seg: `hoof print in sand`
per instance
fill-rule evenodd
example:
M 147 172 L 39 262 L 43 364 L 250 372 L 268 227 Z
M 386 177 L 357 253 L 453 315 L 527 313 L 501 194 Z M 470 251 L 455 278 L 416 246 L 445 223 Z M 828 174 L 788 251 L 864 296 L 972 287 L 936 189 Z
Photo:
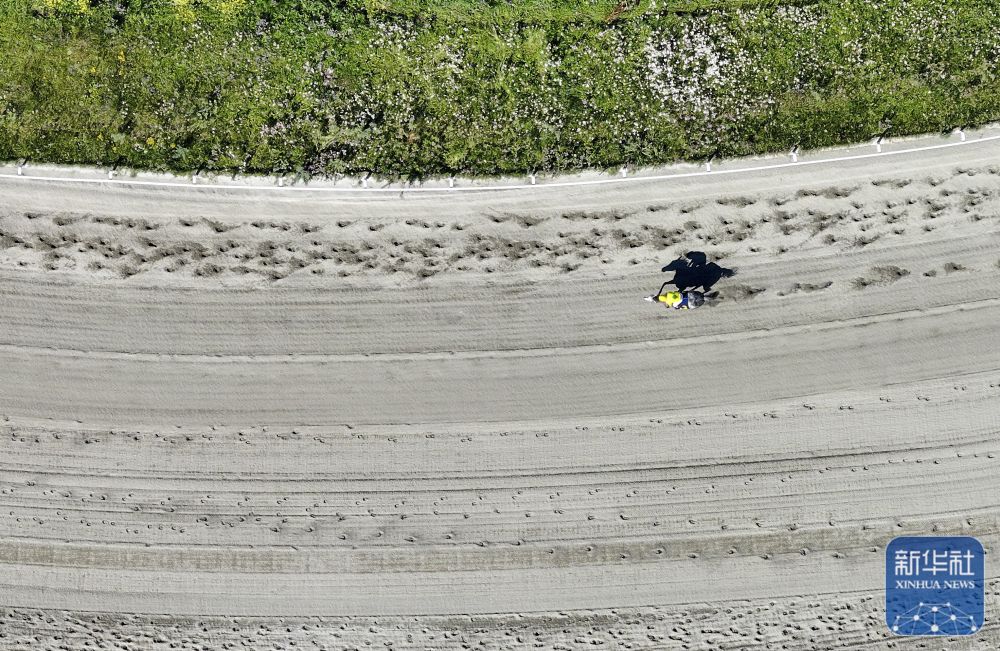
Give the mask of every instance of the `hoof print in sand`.
M 813 283 L 795 283 L 792 287 L 787 290 L 781 291 L 776 294 L 779 296 L 785 296 L 801 292 L 810 293 L 826 289 L 832 286 L 833 281 L 825 281 L 827 282 L 817 284 Z
M 731 300 L 738 301 L 752 299 L 761 293 L 765 292 L 767 288 L 761 288 L 743 284 L 738 284 L 725 287 L 717 293 L 720 300 Z
M 855 278 L 852 284 L 855 289 L 862 290 L 872 286 L 891 284 L 910 274 L 909 270 L 893 265 L 872 267 L 867 276 Z

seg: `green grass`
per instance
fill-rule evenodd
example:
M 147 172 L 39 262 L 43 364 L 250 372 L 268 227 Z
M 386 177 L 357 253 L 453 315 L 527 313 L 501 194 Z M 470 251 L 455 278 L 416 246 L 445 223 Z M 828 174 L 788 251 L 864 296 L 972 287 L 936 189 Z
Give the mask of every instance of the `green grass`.
M 941 131 L 1000 119 L 1000 3 L 996 0 L 823 0 L 787 2 L 736 0 L 509 0 L 115 0 L 0 0 L 0 158 L 183 171 L 200 170 L 313 174 L 366 173 L 409 178 L 456 173 L 479 175 L 653 164 L 718 155 L 741 155 L 862 140 L 878 135 Z

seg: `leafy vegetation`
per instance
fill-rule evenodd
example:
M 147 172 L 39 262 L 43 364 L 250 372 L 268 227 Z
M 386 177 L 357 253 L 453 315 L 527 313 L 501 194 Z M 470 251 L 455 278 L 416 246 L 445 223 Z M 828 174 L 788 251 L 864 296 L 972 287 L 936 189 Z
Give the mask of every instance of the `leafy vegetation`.
M 115 165 L 152 169 L 324 174 L 365 173 L 413 178 L 457 172 L 476 175 L 659 163 L 718 155 L 740 155 L 861 140 L 877 135 L 935 131 L 1000 119 L 1000 3 L 992 0 L 801 0 L 789 2 L 733 0 L 419 0 L 0 0 L 0 158 Z

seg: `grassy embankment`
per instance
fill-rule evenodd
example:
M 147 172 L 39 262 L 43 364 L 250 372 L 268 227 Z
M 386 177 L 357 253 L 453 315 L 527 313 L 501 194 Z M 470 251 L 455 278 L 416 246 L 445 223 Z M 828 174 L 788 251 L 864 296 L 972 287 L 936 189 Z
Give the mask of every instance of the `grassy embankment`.
M 1000 3 L 995 0 L 829 0 L 781 2 L 734 0 L 629 1 L 513 0 L 99 0 L 0 0 L 0 159 L 116 165 L 142 168 L 319 174 L 368 172 L 409 178 L 448 173 L 486 174 L 650 164 L 718 155 L 737 155 L 862 140 L 886 131 L 897 134 L 934 131 L 1000 119 Z

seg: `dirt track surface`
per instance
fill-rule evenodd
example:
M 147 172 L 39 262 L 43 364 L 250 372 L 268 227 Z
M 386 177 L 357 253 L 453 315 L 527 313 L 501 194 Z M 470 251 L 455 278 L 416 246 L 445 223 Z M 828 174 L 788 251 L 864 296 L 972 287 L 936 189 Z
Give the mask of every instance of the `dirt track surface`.
M 996 544 L 1000 511 L 1000 354 L 996 346 L 1000 304 L 1000 143 L 975 141 L 947 150 L 769 172 L 536 192 L 365 198 L 92 186 L 0 181 L 0 648 L 54 648 L 114 640 L 124 648 L 316 647 L 471 648 L 591 648 L 595 643 L 636 648 L 789 649 L 910 648 L 889 637 L 881 620 L 884 546 L 893 535 L 959 532 Z M 689 313 L 669 313 L 639 299 L 675 276 L 659 268 L 693 251 L 705 252 L 707 267 L 689 277 L 711 281 L 715 304 Z M 947 648 L 994 649 L 1000 637 L 990 621 L 980 635 Z M 988 615 L 997 604 L 996 569 L 988 561 Z

